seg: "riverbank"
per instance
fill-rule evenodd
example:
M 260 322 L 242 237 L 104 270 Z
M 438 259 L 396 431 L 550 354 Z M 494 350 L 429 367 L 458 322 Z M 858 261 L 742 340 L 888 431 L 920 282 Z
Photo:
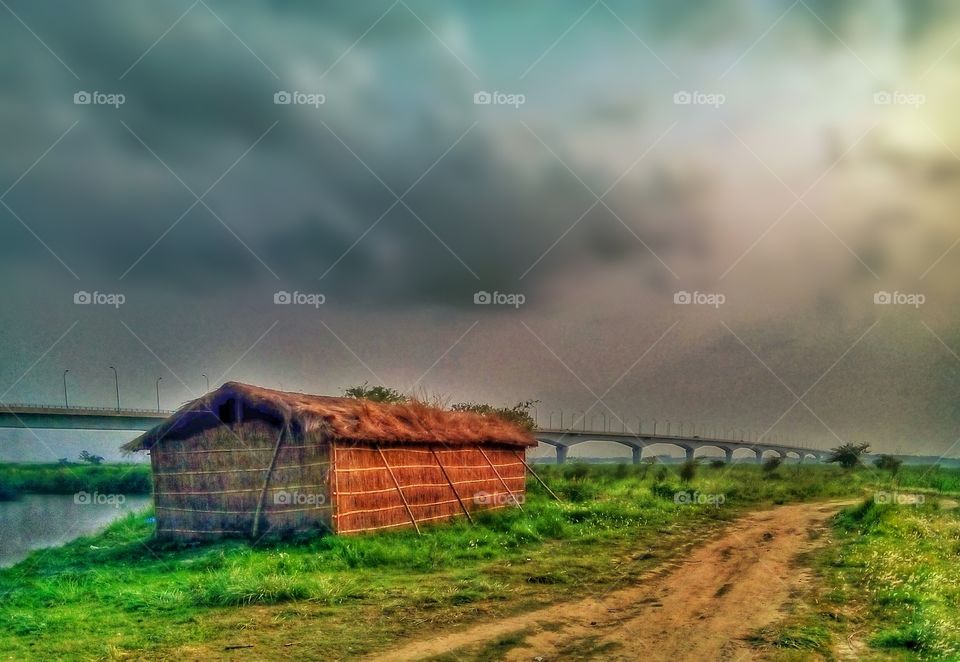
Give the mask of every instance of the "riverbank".
M 0 501 L 13 500 L 24 494 L 76 494 L 82 492 L 110 495 L 149 495 L 152 490 L 151 470 L 149 464 L 121 463 L 100 464 L 62 463 L 0 463 Z

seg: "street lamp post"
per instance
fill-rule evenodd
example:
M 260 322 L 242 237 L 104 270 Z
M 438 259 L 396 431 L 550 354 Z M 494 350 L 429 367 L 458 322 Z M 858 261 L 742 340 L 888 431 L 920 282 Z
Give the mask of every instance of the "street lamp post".
M 158 377 L 156 381 L 156 387 L 157 407 L 157 411 L 160 412 L 161 411 L 160 406 L 160 399 L 159 384 L 162 379 L 162 377 Z
M 206 391 L 204 392 L 209 392 L 210 390 L 209 378 L 206 374 L 202 374 L 205 380 L 206 384 Z
M 65 407 L 69 407 L 68 398 L 67 385 L 66 376 L 69 371 L 69 369 L 63 371 L 63 383 L 64 395 Z
M 109 366 L 109 369 L 113 370 L 115 377 L 116 402 L 117 413 L 120 411 L 120 404 L 119 387 L 118 374 L 116 368 L 113 366 Z

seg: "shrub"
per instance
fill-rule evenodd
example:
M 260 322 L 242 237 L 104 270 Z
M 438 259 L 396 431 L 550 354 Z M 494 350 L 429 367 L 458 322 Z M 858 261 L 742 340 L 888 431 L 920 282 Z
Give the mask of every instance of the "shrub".
M 765 460 L 762 465 L 762 470 L 765 475 L 773 475 L 783 462 L 783 458 L 779 456 L 772 456 Z
M 688 483 L 696 476 L 697 468 L 697 462 L 695 459 L 691 459 L 684 462 L 681 466 L 679 472 L 680 477 L 683 482 Z

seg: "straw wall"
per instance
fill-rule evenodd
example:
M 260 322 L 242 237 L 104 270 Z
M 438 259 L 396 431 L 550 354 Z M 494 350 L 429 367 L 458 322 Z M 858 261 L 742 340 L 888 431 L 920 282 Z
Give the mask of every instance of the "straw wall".
M 280 429 L 263 421 L 252 421 L 233 428 L 222 426 L 197 433 L 183 440 L 163 440 L 151 449 L 158 536 L 165 537 L 208 539 L 221 536 L 250 536 Z M 258 535 L 284 533 L 331 527 L 331 510 L 329 486 L 330 446 L 324 443 L 311 443 L 292 434 L 285 436 L 278 451 L 263 500 Z
M 337 442 L 333 446 L 335 472 L 332 479 L 335 505 L 335 530 L 341 534 L 412 526 L 411 515 L 422 525 L 464 515 L 464 506 L 469 512 L 516 506 L 511 493 L 522 503 L 525 486 L 525 469 L 516 449 L 490 446 L 482 447 L 447 447 L 436 445 L 375 446 Z M 438 458 L 449 477 L 450 483 L 438 463 Z M 393 479 L 399 483 L 402 497 Z

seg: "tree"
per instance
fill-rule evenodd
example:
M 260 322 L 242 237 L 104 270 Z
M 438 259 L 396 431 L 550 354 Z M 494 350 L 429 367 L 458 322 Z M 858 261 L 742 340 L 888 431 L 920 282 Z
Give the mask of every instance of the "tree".
M 883 454 L 874 460 L 874 464 L 878 469 L 890 471 L 891 475 L 895 476 L 898 472 L 903 462 L 902 460 L 891 455 Z
M 534 400 L 527 400 L 518 403 L 512 407 L 496 407 L 488 404 L 467 402 L 455 404 L 451 407 L 451 411 L 471 412 L 486 416 L 495 416 L 516 424 L 531 431 L 535 426 L 535 420 L 529 411 L 540 401 Z
M 369 387 L 367 381 L 364 384 L 344 389 L 344 394 L 348 397 L 369 400 L 374 402 L 389 403 L 395 404 L 408 402 L 408 398 L 397 390 L 386 386 L 379 386 Z
M 862 465 L 861 458 L 869 449 L 869 444 L 861 443 L 847 442 L 835 448 L 831 449 L 831 455 L 826 461 L 829 463 L 839 463 L 844 469 L 850 469 Z
M 102 456 L 91 454 L 87 450 L 83 450 L 79 455 L 79 459 L 84 462 L 87 462 L 94 465 L 99 465 L 103 462 L 104 458 Z
M 684 462 L 681 466 L 679 472 L 680 477 L 683 482 L 688 483 L 695 477 L 698 465 L 696 459 L 692 459 Z

